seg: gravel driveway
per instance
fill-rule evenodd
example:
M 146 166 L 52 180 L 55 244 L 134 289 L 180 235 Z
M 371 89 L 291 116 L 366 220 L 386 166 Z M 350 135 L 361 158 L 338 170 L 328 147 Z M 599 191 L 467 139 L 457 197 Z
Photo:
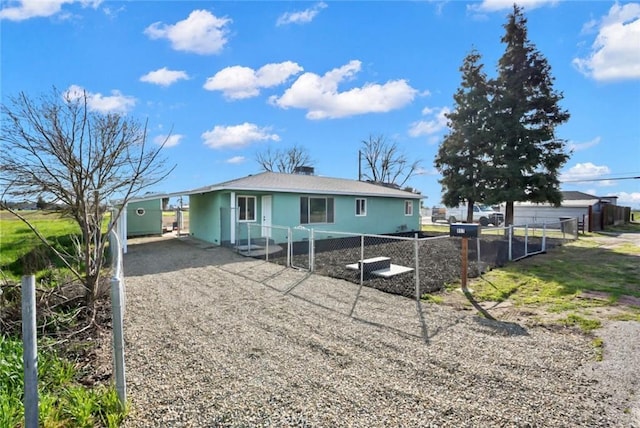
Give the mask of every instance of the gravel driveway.
M 363 287 L 352 317 L 348 316 L 358 293 L 358 285 L 337 279 L 317 276 L 236 255 L 227 249 L 202 245 L 183 239 L 131 239 L 125 265 L 127 295 L 125 329 L 128 398 L 132 407 L 124 427 L 259 427 L 484 427 L 507 426 L 584 427 L 640 427 L 638 380 L 640 369 L 640 323 L 613 323 L 605 340 L 605 361 L 598 362 L 590 338 L 568 329 L 523 328 L 515 324 L 490 322 L 468 313 L 422 303 L 421 318 L 415 301 Z M 621 336 L 609 348 L 608 339 Z

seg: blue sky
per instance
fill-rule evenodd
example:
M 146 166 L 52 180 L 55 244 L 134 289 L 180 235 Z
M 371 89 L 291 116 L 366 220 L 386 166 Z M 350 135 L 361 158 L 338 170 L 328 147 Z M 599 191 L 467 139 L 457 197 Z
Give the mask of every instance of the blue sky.
M 460 85 L 460 65 L 472 48 L 480 50 L 488 77 L 495 77 L 497 61 L 505 49 L 500 40 L 513 1 L 380 1 L 270 2 L 33 0 L 0 2 L 2 100 L 21 91 L 36 97 L 54 87 L 64 91 L 86 90 L 90 95 L 90 108 L 101 112 L 117 111 L 148 122 L 150 142 L 161 141 L 171 132 L 164 154 L 178 166 L 168 179 L 151 190 L 172 193 L 257 173 L 256 152 L 300 146 L 312 156 L 317 175 L 358 179 L 358 152 L 362 141 L 379 134 L 396 143 L 410 160 L 421 159 L 422 172 L 407 183 L 424 193 L 428 207 L 440 203 L 441 188 L 432 161 L 447 130 L 444 114 L 453 107 L 453 94 Z M 571 113 L 571 119 L 556 130 L 559 137 L 567 140 L 574 153 L 562 171 L 563 190 L 577 190 L 601 196 L 617 195 L 620 204 L 640 208 L 640 179 L 619 179 L 640 176 L 640 2 L 534 0 L 521 2 L 528 20 L 529 38 L 550 62 L 556 89 L 565 93 L 561 105 Z

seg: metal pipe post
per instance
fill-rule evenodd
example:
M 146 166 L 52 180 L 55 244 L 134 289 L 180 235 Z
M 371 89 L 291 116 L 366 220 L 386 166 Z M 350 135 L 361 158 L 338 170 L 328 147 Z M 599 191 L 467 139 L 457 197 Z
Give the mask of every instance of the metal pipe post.
M 508 245 L 508 260 L 511 261 L 513 260 L 512 249 L 513 242 L 512 244 L 513 236 L 513 225 L 509 225 L 508 230 L 508 240 L 509 238 Z
M 114 371 L 116 390 L 122 410 L 126 409 L 126 389 L 125 372 L 124 349 L 123 326 L 123 312 L 121 304 L 121 288 L 120 279 L 114 275 L 111 280 L 112 317 L 112 322 L 114 367 Z
M 39 415 L 38 412 L 38 379 L 37 370 L 38 366 L 37 351 L 36 316 L 35 291 L 35 275 L 26 275 L 22 277 L 21 287 L 22 299 L 22 324 L 23 346 L 24 382 L 24 406 L 25 428 L 37 428 Z

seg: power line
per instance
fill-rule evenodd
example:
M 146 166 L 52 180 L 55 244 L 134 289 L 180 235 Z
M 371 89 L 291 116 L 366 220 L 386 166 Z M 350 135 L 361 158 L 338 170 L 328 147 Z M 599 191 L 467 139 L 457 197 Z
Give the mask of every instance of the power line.
M 564 183 L 581 182 L 585 182 L 604 181 L 608 181 L 627 180 L 640 179 L 640 176 L 633 176 L 629 177 L 607 178 L 600 178 L 588 179 L 588 178 L 576 180 L 562 180 L 560 181 Z

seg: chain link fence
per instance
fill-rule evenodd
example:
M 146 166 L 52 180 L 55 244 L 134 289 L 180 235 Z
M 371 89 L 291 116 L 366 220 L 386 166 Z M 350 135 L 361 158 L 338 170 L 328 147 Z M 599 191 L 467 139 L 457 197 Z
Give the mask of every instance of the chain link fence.
M 289 247 L 290 228 L 278 226 L 264 226 L 254 223 L 238 223 L 236 230 L 238 235 L 234 249 L 240 254 L 273 263 L 289 267 L 291 263 Z
M 419 299 L 423 294 L 441 290 L 446 284 L 458 282 L 461 276 L 462 262 L 461 238 L 447 236 L 426 237 L 416 233 L 403 236 L 391 235 L 374 235 L 314 229 L 303 227 L 264 226 L 253 223 L 238 223 L 238 238 L 235 248 L 240 254 L 329 277 L 337 278 L 402 296 Z M 503 227 L 481 227 L 478 238 L 469 238 L 468 249 L 467 277 L 476 277 L 494 267 L 502 266 L 508 262 L 544 252 L 548 249 L 578 239 L 578 219 L 572 218 L 550 223 Z
M 486 228 L 480 228 L 479 246 L 476 245 L 480 254 L 478 261 L 482 273 L 488 266 L 502 266 L 510 261 L 514 261 L 537 254 L 543 253 L 552 248 L 578 239 L 578 218 L 566 218 L 556 222 L 534 223 L 506 227 Z

